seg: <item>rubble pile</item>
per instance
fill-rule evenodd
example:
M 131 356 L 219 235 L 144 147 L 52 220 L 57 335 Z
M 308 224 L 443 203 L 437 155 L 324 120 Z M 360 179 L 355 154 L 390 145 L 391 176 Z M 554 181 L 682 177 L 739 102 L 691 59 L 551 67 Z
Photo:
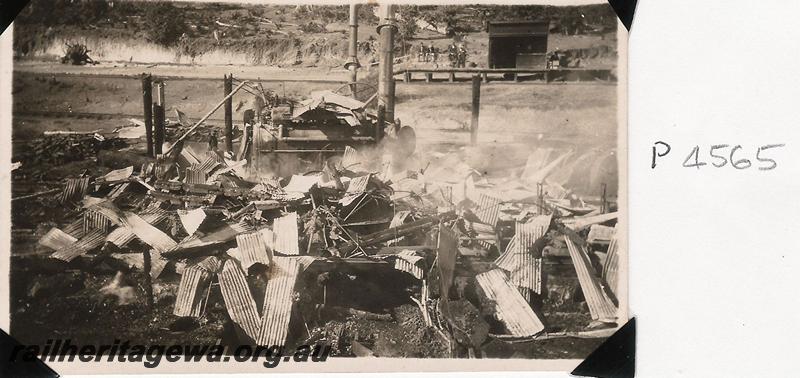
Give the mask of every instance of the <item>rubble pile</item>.
M 374 151 L 346 146 L 340 158 L 323 161 L 321 168 L 280 177 L 255 170 L 247 161 L 258 153 L 221 153 L 214 142 L 203 152 L 179 140 L 155 159 L 98 175 L 86 174 L 68 178 L 50 202 L 69 210 L 70 217 L 61 220 L 37 240 L 49 260 L 64 270 L 91 269 L 101 265 L 143 276 L 144 303 L 153 305 L 155 287 L 173 286 L 172 315 L 177 319 L 211 319 L 209 309 L 222 308 L 229 335 L 221 335 L 225 344 L 291 345 L 325 341 L 340 356 L 466 357 L 531 357 L 537 341 L 558 338 L 603 338 L 614 331 L 618 318 L 618 250 L 615 203 L 605 196 L 587 201 L 561 185 L 569 178 L 557 170 L 572 166 L 573 151 L 538 149 L 501 179 L 487 176 L 467 165 L 459 152 L 435 153 L 400 162 L 390 153 L 377 163 Z M 59 143 L 77 143 L 66 149 L 83 156 L 83 142 L 92 153 L 139 133 L 118 130 L 117 137 L 86 142 L 86 137 L 59 136 Z M 99 291 L 116 296 L 120 305 L 137 302 L 135 290 L 126 288 L 119 273 Z M 340 105 L 333 110 L 345 122 L 359 123 L 350 107 Z M 315 112 L 330 102 L 308 107 Z

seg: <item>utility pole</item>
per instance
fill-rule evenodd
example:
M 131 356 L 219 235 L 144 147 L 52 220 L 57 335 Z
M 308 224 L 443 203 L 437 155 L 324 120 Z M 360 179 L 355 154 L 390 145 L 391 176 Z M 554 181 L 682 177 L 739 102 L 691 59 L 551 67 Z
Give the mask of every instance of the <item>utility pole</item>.
M 233 136 L 233 129 L 232 106 L 232 97 L 227 96 L 232 92 L 232 79 L 233 81 L 232 75 L 224 75 L 224 95 L 229 98 L 225 101 L 224 109 L 225 135 L 225 149 L 228 153 L 233 151 L 233 146 L 232 142 Z
M 354 3 L 350 3 L 350 22 L 349 57 L 348 61 L 345 64 L 345 69 L 350 70 L 350 85 L 351 95 L 356 99 L 357 87 L 357 71 L 361 64 L 358 61 L 357 51 L 358 29 L 358 4 Z
M 477 135 L 479 124 L 480 95 L 481 80 L 480 75 L 473 75 L 472 78 L 472 105 L 471 132 L 470 139 L 471 145 L 475 145 L 477 142 Z
M 150 74 L 143 74 L 141 79 L 142 85 L 144 120 L 147 146 L 147 157 L 154 157 L 153 146 L 153 135 L 152 112 L 152 78 Z
M 154 133 L 154 155 L 160 155 L 162 152 L 162 146 L 165 140 L 165 105 L 164 82 L 159 80 L 154 83 L 156 91 L 156 99 L 153 105 Z
M 394 6 L 390 4 L 380 4 L 380 19 L 378 29 L 380 44 L 379 81 L 378 84 L 378 104 L 385 106 L 385 118 L 387 122 L 394 123 L 395 89 L 393 74 L 393 40 L 397 27 L 394 18 Z

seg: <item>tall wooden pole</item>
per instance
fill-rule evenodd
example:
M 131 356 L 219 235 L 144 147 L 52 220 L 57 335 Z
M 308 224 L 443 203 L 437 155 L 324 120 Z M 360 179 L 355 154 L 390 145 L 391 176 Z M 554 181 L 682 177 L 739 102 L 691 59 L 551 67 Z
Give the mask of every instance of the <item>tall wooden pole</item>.
M 232 141 L 233 137 L 233 129 L 232 106 L 232 97 L 229 97 L 225 102 L 224 108 L 225 116 L 225 147 L 226 151 L 231 152 L 233 151 L 233 145 Z M 232 91 L 232 74 L 229 76 L 225 74 L 224 83 L 224 95 L 227 97 Z
M 142 74 L 142 79 L 143 109 L 144 111 L 143 116 L 145 125 L 145 129 L 147 146 L 147 157 L 154 157 L 153 144 L 152 106 L 152 78 L 150 74 Z
M 472 77 L 472 108 L 471 129 L 470 141 L 473 146 L 477 143 L 477 135 L 479 124 L 480 95 L 481 79 L 477 74 Z
M 358 15 L 358 4 L 354 3 L 350 3 L 350 28 L 349 51 L 349 59 L 347 63 L 345 63 L 345 68 L 350 71 L 350 88 L 352 96 L 356 99 L 357 87 L 357 71 L 360 66 L 357 55 Z
M 377 119 L 376 124 L 375 137 L 377 141 L 381 141 L 384 135 L 385 113 L 385 107 L 383 104 L 379 104 L 377 110 Z
M 378 94 L 378 104 L 385 106 L 385 117 L 388 122 L 394 122 L 395 95 L 394 90 L 393 64 L 394 54 L 393 40 L 397 27 L 394 21 L 394 7 L 390 4 L 380 4 L 380 19 L 378 28 L 380 44 Z
M 144 287 L 146 297 L 145 302 L 149 310 L 152 310 L 154 306 L 154 302 L 152 286 L 152 280 L 151 273 L 152 269 L 151 254 L 148 249 L 144 249 L 143 252 Z
M 153 84 L 156 90 L 156 98 L 153 107 L 154 133 L 154 154 L 158 155 L 162 153 L 162 147 L 165 140 L 165 102 L 164 85 L 163 81 L 157 81 Z

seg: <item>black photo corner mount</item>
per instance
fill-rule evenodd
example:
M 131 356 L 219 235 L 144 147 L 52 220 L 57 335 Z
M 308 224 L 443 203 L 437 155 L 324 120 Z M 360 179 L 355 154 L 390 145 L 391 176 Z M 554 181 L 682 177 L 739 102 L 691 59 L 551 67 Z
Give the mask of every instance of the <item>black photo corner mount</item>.
M 30 359 L 22 359 L 23 352 L 18 350 L 18 346 L 21 344 L 2 329 L 0 329 L 0 377 L 21 377 L 44 378 L 57 377 L 61 376 L 37 357 Z M 15 352 L 17 356 L 12 356 Z
M 636 325 L 636 318 L 631 318 L 628 322 L 607 339 L 570 373 L 571 375 L 587 377 L 610 378 L 631 378 L 635 376 Z
M 637 0 L 607 0 L 623 24 L 629 32 L 631 28 L 634 16 Z
M 0 0 L 0 22 L 3 24 L 0 24 L 0 34 L 5 32 L 8 27 L 13 21 L 19 13 L 29 2 L 29 0 Z

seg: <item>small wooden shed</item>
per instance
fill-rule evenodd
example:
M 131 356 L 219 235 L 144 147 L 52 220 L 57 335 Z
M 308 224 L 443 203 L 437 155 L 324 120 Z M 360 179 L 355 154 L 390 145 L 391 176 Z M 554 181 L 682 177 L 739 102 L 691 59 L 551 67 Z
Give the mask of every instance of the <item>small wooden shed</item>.
M 512 68 L 545 69 L 548 43 L 549 22 L 543 21 L 499 21 L 488 23 L 489 42 L 488 63 L 489 68 Z

